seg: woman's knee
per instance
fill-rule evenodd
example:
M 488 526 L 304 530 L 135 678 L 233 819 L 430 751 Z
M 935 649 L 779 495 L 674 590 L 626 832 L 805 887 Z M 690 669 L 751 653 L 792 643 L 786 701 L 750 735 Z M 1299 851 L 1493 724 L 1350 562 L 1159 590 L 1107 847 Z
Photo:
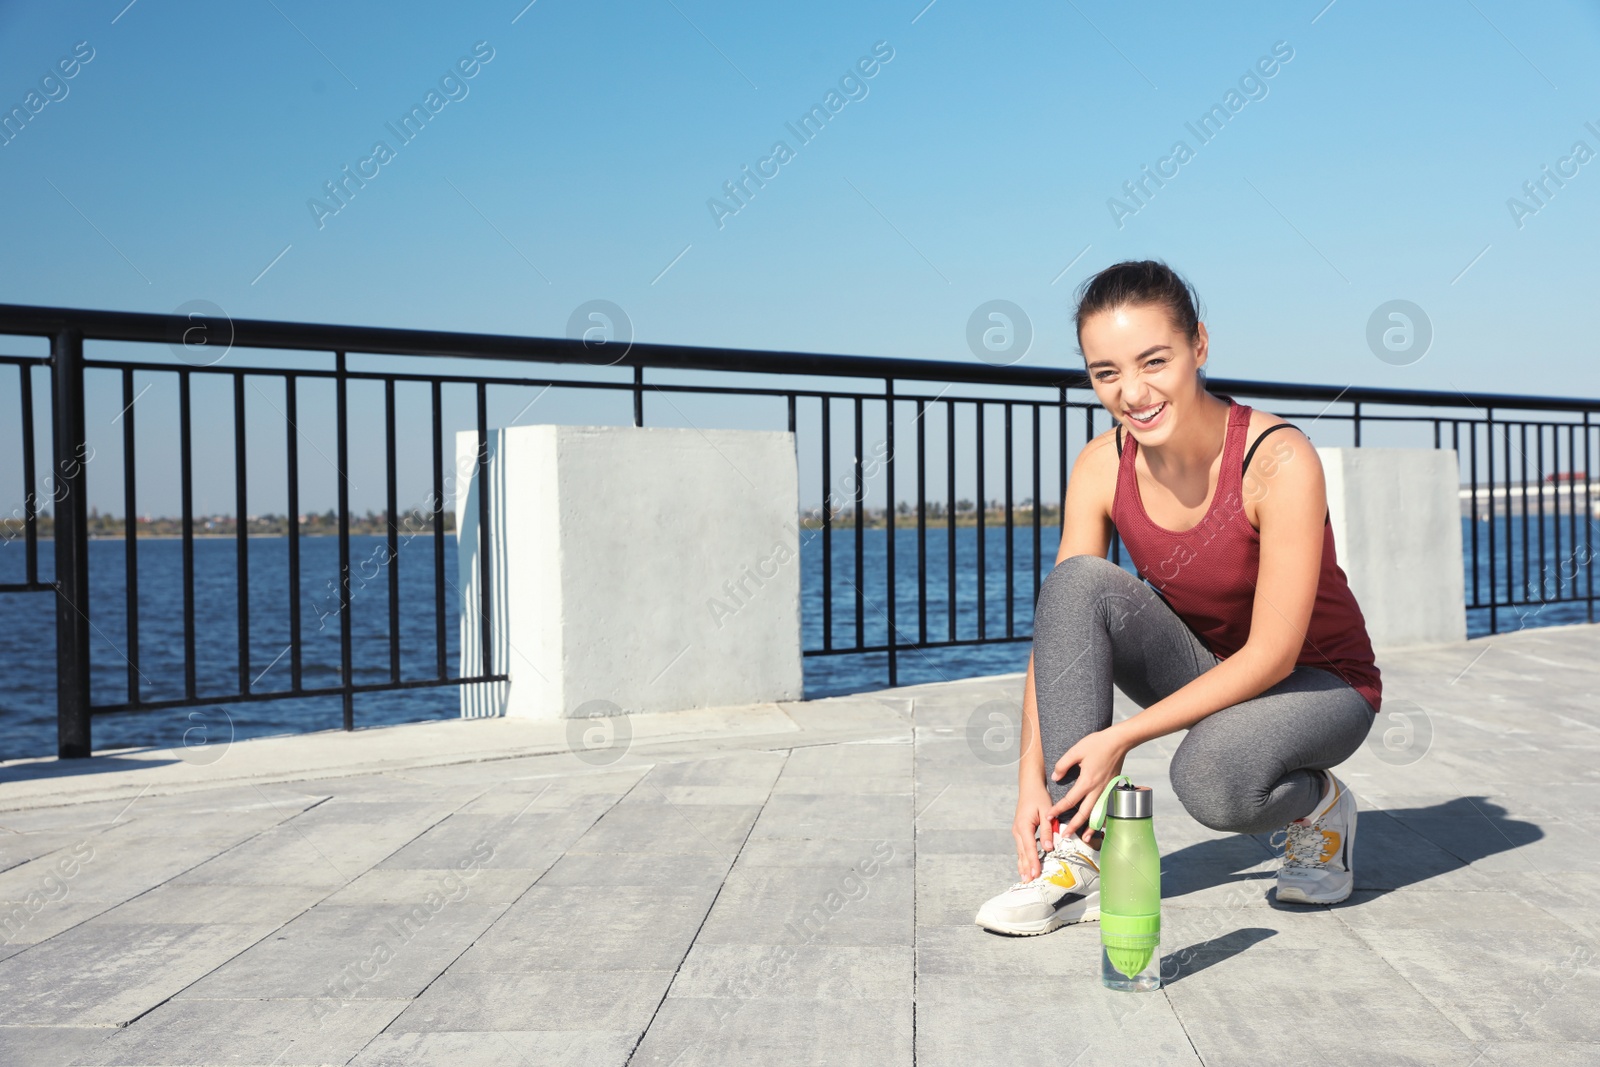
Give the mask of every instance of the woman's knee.
M 1091 555 L 1073 555 L 1056 564 L 1041 586 L 1038 598 L 1041 614 L 1046 604 L 1092 603 L 1095 595 L 1118 587 L 1118 582 L 1133 578 L 1123 568 L 1103 557 Z
M 1169 780 L 1174 793 L 1187 812 L 1198 822 L 1210 829 L 1224 832 L 1247 833 L 1259 832 L 1266 796 L 1255 795 L 1235 782 L 1230 783 L 1214 760 L 1198 748 L 1180 745 L 1169 766 Z
M 1055 565 L 1047 579 L 1057 579 L 1061 581 L 1081 581 L 1099 576 L 1103 580 L 1105 576 L 1115 573 L 1126 574 L 1125 570 L 1105 557 L 1089 554 L 1080 554 L 1070 556 Z

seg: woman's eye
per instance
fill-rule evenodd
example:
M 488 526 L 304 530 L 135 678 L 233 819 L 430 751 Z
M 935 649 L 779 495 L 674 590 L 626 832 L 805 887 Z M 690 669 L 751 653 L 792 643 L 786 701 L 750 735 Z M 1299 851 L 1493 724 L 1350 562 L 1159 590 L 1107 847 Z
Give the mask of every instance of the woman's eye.
M 1150 359 L 1146 364 L 1146 367 L 1150 367 L 1164 364 L 1167 359 L 1160 357 Z

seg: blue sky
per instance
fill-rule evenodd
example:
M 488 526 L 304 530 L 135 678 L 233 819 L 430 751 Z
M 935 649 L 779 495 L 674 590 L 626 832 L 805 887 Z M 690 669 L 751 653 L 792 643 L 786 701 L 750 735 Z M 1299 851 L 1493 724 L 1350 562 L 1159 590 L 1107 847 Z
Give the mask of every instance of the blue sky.
M 1163 258 L 1197 285 L 1212 338 L 1212 375 L 1321 383 L 1600 396 L 1592 323 L 1600 161 L 1589 161 L 1520 226 L 1506 203 L 1583 142 L 1600 153 L 1597 4 L 1456 0 L 1394 5 L 1358 0 L 1225 4 L 1051 2 L 981 5 L 965 0 L 741 5 L 695 0 L 314 5 L 306 0 L 244 0 L 233 2 L 0 3 L 0 103 L 8 110 L 34 91 L 56 96 L 0 145 L 0 192 L 9 208 L 0 302 L 164 312 L 204 299 L 237 317 L 561 336 L 579 304 L 605 298 L 626 309 L 639 340 L 968 361 L 967 316 L 987 299 L 1019 304 L 1036 330 L 1027 365 L 1075 366 L 1071 290 L 1086 277 L 1121 258 Z M 1403 367 L 1375 358 L 1364 335 L 1374 307 L 1400 297 L 1422 306 L 1436 333 L 1427 357 Z M 877 48 L 893 51 L 809 144 L 786 129 Z M 1187 129 L 1277 48 L 1293 51 L 1207 144 Z M 408 144 L 388 129 L 480 43 L 482 62 Z M 1107 203 L 1181 139 L 1193 156 L 1120 226 Z M 321 226 L 308 203 L 382 139 L 394 155 Z M 520 421 L 625 422 L 626 404 L 586 394 L 548 397 Z M 708 202 L 784 140 L 794 153 L 736 214 L 717 220 Z M 164 384 L 140 400 L 141 471 L 174 447 Z M 0 373 L 1 498 L 17 501 L 15 375 Z M 231 511 L 231 457 L 211 448 L 197 470 L 197 507 Z M 92 381 L 89 421 L 114 455 L 119 397 Z M 176 513 L 176 478 L 141 474 L 142 511 Z M 685 403 L 647 422 L 740 425 L 729 411 Z M 268 451 L 252 481 L 252 509 L 281 511 Z M 381 507 L 379 466 L 355 460 L 356 507 Z M 252 448 L 274 449 L 266 387 L 251 398 Z M 91 501 L 120 514 L 120 473 L 90 470 Z M 69 80 L 40 84 L 81 41 L 94 51 Z M 331 504 L 331 483 L 310 479 L 307 508 Z M 527 400 L 508 391 L 491 421 L 508 421 Z M 204 410 L 200 436 L 231 432 Z M 415 502 L 420 481 L 408 474 L 402 496 Z

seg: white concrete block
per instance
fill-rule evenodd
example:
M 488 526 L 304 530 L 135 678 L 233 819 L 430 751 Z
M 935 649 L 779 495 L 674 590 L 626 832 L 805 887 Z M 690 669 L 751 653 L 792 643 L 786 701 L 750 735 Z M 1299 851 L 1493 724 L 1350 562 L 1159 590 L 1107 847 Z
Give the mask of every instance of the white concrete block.
M 628 714 L 802 699 L 797 463 L 791 432 L 534 425 L 489 431 L 492 673 L 509 673 L 509 682 L 462 686 L 463 716 L 506 715 L 551 719 L 596 713 L 589 701 L 609 701 Z M 457 434 L 458 579 L 463 676 L 480 673 L 477 433 Z
M 1450 449 L 1368 448 L 1317 448 L 1324 468 L 1329 510 L 1338 560 L 1359 603 L 1375 649 L 1465 640 L 1464 572 L 1457 460 Z

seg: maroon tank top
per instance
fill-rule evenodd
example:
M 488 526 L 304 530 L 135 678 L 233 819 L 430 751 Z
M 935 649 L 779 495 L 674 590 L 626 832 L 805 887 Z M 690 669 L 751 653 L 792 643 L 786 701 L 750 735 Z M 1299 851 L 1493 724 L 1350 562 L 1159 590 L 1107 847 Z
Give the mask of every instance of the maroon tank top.
M 1138 443 L 1130 434 L 1124 442 L 1119 428 L 1119 471 L 1113 506 L 1113 523 L 1138 572 L 1218 658 L 1226 658 L 1241 649 L 1249 636 L 1260 553 L 1260 534 L 1246 518 L 1243 484 L 1246 439 L 1252 409 L 1229 398 L 1230 409 L 1218 483 L 1207 513 L 1192 529 L 1179 532 L 1159 527 L 1144 510 L 1135 470 Z M 1337 562 L 1331 524 L 1325 516 L 1321 569 L 1307 636 L 1295 663 L 1329 670 L 1359 691 L 1377 713 L 1381 702 L 1381 681 L 1362 613 Z

